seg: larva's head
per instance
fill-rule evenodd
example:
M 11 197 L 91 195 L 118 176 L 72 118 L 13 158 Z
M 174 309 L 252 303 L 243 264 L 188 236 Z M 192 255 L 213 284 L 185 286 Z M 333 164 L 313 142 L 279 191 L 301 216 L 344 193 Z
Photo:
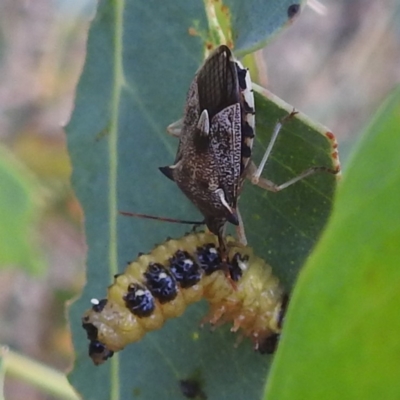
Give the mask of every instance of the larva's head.
M 111 357 L 113 356 L 114 352 L 110 350 L 103 344 L 98 341 L 94 340 L 92 340 L 89 344 L 89 355 L 93 361 L 95 365 L 99 365 L 103 363 Z
M 82 319 L 82 326 L 86 332 L 89 343 L 88 352 L 90 357 L 96 365 L 100 365 L 108 359 L 113 356 L 114 352 L 107 348 L 107 346 L 102 343 L 98 340 L 98 329 L 92 322 L 91 317 L 92 313 L 98 313 L 102 311 L 107 304 L 107 300 L 105 299 L 99 301 L 96 299 L 92 299 L 92 308 L 90 311 L 86 312 Z

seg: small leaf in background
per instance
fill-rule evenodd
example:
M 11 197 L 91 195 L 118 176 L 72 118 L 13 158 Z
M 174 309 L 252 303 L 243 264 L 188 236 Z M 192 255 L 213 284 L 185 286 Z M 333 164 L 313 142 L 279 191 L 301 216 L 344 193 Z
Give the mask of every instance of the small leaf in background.
M 88 342 L 81 326 L 82 313 L 90 306 L 90 299 L 103 297 L 113 275 L 123 270 L 128 262 L 136 257 L 138 252 L 146 252 L 169 236 L 180 238 L 190 227 L 120 216 L 117 211 L 130 211 L 155 215 L 188 219 L 201 219 L 200 214 L 174 184 L 158 172 L 158 167 L 173 163 L 178 142 L 165 133 L 166 126 L 181 117 L 187 91 L 204 53 L 202 37 L 190 35 L 191 28 L 206 32 L 208 26 L 203 2 L 188 2 L 183 0 L 167 3 L 146 0 L 133 2 L 100 2 L 98 12 L 90 30 L 86 64 L 79 84 L 74 114 L 68 128 L 68 146 L 73 166 L 73 185 L 84 210 L 88 257 L 87 284 L 81 298 L 71 306 L 70 318 L 76 355 L 75 369 L 70 376 L 71 382 L 86 399 L 106 400 L 120 398 L 172 399 L 183 398 L 178 383 L 198 373 L 204 385 L 204 392 L 209 398 L 228 399 L 260 398 L 271 358 L 255 353 L 249 340 L 234 348 L 237 338 L 227 326 L 210 333 L 208 326 L 201 330 L 198 325 L 207 311 L 204 303 L 190 306 L 181 318 L 169 321 L 162 330 L 150 333 L 141 341 L 130 346 L 100 367 L 95 367 L 88 356 Z M 278 194 L 270 193 L 247 184 L 240 202 L 250 244 L 270 262 L 288 288 L 294 281 L 297 271 L 311 250 L 329 214 L 336 178 L 328 174 L 318 174 Z M 314 164 L 334 168 L 336 150 L 324 127 L 314 125 L 302 115 L 286 123 L 264 175 L 280 184 Z M 256 96 L 257 138 L 255 145 L 255 160 L 259 161 L 278 119 L 292 111 L 291 107 L 266 94 Z M 265 26 L 270 27 L 269 20 L 274 14 L 265 10 Z M 268 2 L 273 9 L 279 2 Z
M 1 184 L 0 199 L 0 268 L 9 267 L 20 267 L 31 273 L 38 273 L 42 272 L 45 265 L 39 252 L 38 248 L 37 237 L 35 237 L 35 222 L 37 222 L 39 210 L 38 207 L 38 188 L 27 170 L 25 170 L 19 165 L 15 159 L 8 155 L 6 149 L 0 148 L 0 180 Z
M 265 398 L 282 400 L 311 399 L 400 399 L 399 373 L 400 369 L 400 267 L 400 175 L 399 160 L 400 138 L 400 88 L 396 89 L 382 106 L 366 132 L 358 149 L 350 161 L 341 186 L 338 192 L 334 212 L 323 238 L 300 276 L 285 323 L 283 338 L 275 360 Z
M 304 0 L 300 1 L 286 0 L 277 1 L 255 0 L 244 1 L 238 0 L 226 0 L 225 3 L 229 10 L 232 16 L 231 20 L 232 38 L 235 44 L 235 50 L 237 55 L 242 55 L 264 47 L 271 38 L 271 34 L 282 28 L 284 25 L 289 23 L 292 16 L 289 7 L 296 5 L 302 6 L 306 3 Z

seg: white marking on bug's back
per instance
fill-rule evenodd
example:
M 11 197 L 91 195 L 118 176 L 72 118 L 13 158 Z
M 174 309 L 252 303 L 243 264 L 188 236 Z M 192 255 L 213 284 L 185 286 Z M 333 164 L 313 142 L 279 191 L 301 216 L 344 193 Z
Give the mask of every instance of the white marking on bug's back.
M 236 60 L 236 62 L 240 69 L 244 70 L 246 71 L 245 78 L 245 84 L 246 86 L 242 93 L 245 100 L 248 105 L 254 109 L 255 102 L 254 101 L 254 96 L 252 90 L 252 83 L 249 69 L 244 67 L 240 62 Z
M 244 98 L 246 102 L 250 107 L 254 109 L 255 102 L 254 101 L 254 96 L 252 90 L 252 83 L 249 70 L 248 68 L 243 68 L 243 67 L 238 61 L 238 63 L 241 68 L 246 70 L 245 80 L 246 88 L 244 89 L 242 93 Z
M 167 278 L 168 275 L 164 272 L 162 272 L 159 274 L 159 278 L 163 279 Z
M 219 196 L 221 202 L 226 209 L 231 213 L 233 213 L 231 208 L 227 202 L 225 198 L 225 195 L 223 190 L 222 189 L 218 189 L 214 192 Z
M 100 302 L 98 299 L 94 298 L 93 297 L 90 301 L 91 304 L 94 305 L 98 305 Z

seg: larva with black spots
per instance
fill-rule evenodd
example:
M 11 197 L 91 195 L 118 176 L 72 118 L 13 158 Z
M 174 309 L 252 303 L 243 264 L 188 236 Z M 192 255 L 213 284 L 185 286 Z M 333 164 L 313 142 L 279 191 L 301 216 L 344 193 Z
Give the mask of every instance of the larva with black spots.
M 218 239 L 210 233 L 191 233 L 178 240 L 171 239 L 156 247 L 149 254 L 141 255 L 127 267 L 124 273 L 116 276 L 113 284 L 108 287 L 107 298 L 99 301 L 94 299 L 92 308 L 85 312 L 82 322 L 89 340 L 89 354 L 95 364 L 100 364 L 127 345 L 140 340 L 146 333 L 161 328 L 167 319 L 181 316 L 188 305 L 204 298 L 209 302 L 210 310 L 206 320 L 213 325 L 232 322 L 232 331 L 239 331 L 253 341 L 255 349 L 263 353 L 273 352 L 280 332 L 287 299 L 277 279 L 273 276 L 271 267 L 262 259 L 254 255 L 251 248 L 238 245 L 231 236 L 227 238 L 228 248 L 228 260 L 223 264 L 217 247 Z M 225 275 L 229 269 L 230 278 Z

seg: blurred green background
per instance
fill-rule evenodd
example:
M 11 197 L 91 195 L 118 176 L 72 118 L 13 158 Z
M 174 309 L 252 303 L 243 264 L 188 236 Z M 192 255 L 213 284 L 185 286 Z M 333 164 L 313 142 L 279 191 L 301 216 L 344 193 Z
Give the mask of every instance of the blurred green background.
M 69 119 L 73 106 L 75 88 L 84 62 L 87 30 L 94 11 L 95 2 L 90 0 L 38 0 L 34 2 L 3 0 L 0 4 L 0 158 L 0 240 L 0 344 L 6 344 L 19 352 L 62 370 L 67 369 L 72 359 L 72 349 L 64 315 L 64 301 L 79 293 L 84 282 L 85 244 L 82 234 L 82 213 L 69 185 L 70 168 L 63 128 Z M 278 35 L 267 48 L 256 53 L 261 84 L 295 107 L 331 129 L 338 138 L 341 158 L 344 162 L 359 133 L 387 94 L 400 80 L 400 6 L 398 1 L 376 2 L 372 0 L 327 0 L 319 3 L 313 0 L 288 29 Z M 34 400 L 49 398 L 29 385 L 7 377 L 4 394 L 8 400 L 27 398 Z M 7 240 L 19 246 L 12 250 Z

